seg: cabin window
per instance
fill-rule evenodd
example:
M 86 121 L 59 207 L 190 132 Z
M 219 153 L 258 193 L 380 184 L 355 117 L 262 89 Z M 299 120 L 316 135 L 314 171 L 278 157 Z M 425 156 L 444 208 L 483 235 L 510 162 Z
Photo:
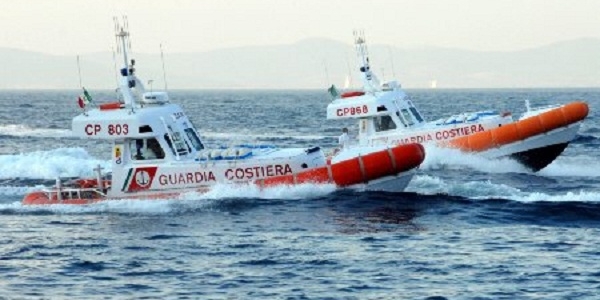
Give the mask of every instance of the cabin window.
M 130 149 L 131 155 L 133 160 L 143 160 L 164 159 L 165 154 L 157 139 L 155 138 L 147 138 L 145 139 L 134 139 L 130 141 Z
M 410 110 L 413 114 L 417 120 L 419 122 L 423 122 L 423 119 L 419 113 L 416 109 L 415 107 L 411 107 L 409 108 Z
M 387 115 L 385 116 L 378 116 L 375 120 L 375 126 L 376 132 L 385 131 L 389 130 L 396 129 L 396 125 L 392 119 L 391 116 Z
M 401 122 L 404 127 L 407 127 L 407 125 L 402 117 L 401 117 L 399 112 L 397 111 L 396 110 L 396 115 Z
M 402 115 L 406 122 L 408 126 L 410 126 L 414 124 L 414 122 L 411 113 L 406 109 L 401 109 Z
M 188 128 L 184 129 L 185 132 L 192 144 L 196 151 L 200 151 L 200 150 L 204 149 L 204 147 L 199 138 L 195 132 L 192 128 Z
M 175 149 L 174 150 L 173 145 L 170 138 L 168 134 L 165 133 L 164 136 L 164 138 L 167 144 L 171 150 L 174 156 L 176 154 Z
M 146 133 L 153 132 L 152 128 L 148 125 L 143 125 L 145 126 L 140 126 L 139 129 L 139 133 Z

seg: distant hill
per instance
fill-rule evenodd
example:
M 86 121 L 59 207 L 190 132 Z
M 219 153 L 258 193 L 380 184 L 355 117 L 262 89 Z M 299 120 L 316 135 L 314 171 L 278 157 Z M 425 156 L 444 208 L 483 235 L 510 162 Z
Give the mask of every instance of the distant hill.
M 370 45 L 371 63 L 380 78 L 391 79 L 393 74 L 406 88 L 427 88 L 436 79 L 438 88 L 511 88 L 544 87 L 600 87 L 600 39 L 577 39 L 525 50 L 510 52 L 482 52 L 445 48 L 428 47 L 407 49 L 382 45 Z M 352 45 L 327 39 L 316 38 L 303 40 L 293 44 L 243 47 L 193 53 L 164 53 L 168 86 L 175 89 L 230 88 L 284 89 L 325 88 L 332 83 L 341 86 L 351 68 L 354 86 L 359 86 L 356 70 L 356 57 Z M 0 89 L 55 88 L 78 88 L 79 82 L 76 57 L 51 55 L 40 52 L 31 52 L 14 49 L 0 48 Z M 116 87 L 115 68 L 112 52 L 80 54 L 81 73 L 83 85 L 93 89 L 110 89 Z M 163 74 L 160 54 L 145 54 L 134 51 L 131 56 L 136 59 L 138 73 L 146 80 L 153 79 L 155 88 L 163 88 Z M 117 55 L 117 67 L 122 62 Z

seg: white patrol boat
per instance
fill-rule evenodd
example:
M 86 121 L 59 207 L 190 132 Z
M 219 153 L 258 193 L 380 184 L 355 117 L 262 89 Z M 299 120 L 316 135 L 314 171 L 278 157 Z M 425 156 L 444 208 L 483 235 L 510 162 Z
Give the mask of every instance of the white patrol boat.
M 32 192 L 25 196 L 23 203 L 29 205 L 64 204 L 86 204 L 111 199 L 138 199 L 170 198 L 184 192 L 194 191 L 203 192 L 218 183 L 250 183 L 262 186 L 308 183 L 333 183 L 339 186 L 353 186 L 370 190 L 402 191 L 413 176 L 414 171 L 424 160 L 424 149 L 419 143 L 392 147 L 354 147 L 343 150 L 328 161 L 320 147 L 279 149 L 271 146 L 240 145 L 233 147 L 209 149 L 203 144 L 195 127 L 180 107 L 170 101 L 167 92 L 147 91 L 135 72 L 133 59 L 129 65 L 127 55 L 128 31 L 117 24 L 117 36 L 122 45 L 124 65 L 120 72 L 119 89 L 122 95 L 122 101 L 102 104 L 88 110 L 83 102 L 86 97 L 78 99 L 84 111 L 72 120 L 72 129 L 74 136 L 112 142 L 112 173 L 103 175 L 98 167 L 96 178 L 85 178 L 63 182 L 58 178 L 55 187 Z
M 515 159 L 533 171 L 539 171 L 557 158 L 575 137 L 582 121 L 588 115 L 588 105 L 580 100 L 568 104 L 532 109 L 526 104 L 527 111 L 516 121 L 509 112 L 499 113 L 491 110 L 458 114 L 428 123 L 396 81 L 385 82 L 381 84 L 371 69 L 364 34 L 355 32 L 355 47 L 359 61 L 359 68 L 364 86 L 362 90 L 339 93 L 333 85 L 329 90 L 333 98 L 327 109 L 327 119 L 341 119 L 354 118 L 359 120 L 359 144 L 364 146 L 373 145 L 393 145 L 411 143 L 431 143 L 446 147 L 453 147 L 469 152 L 478 152 L 487 157 L 493 158 L 509 156 Z

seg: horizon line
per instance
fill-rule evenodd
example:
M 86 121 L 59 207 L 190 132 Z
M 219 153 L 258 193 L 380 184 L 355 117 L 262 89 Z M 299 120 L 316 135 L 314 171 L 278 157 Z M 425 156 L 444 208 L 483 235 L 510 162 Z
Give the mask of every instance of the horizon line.
M 558 44 L 583 40 L 594 40 L 600 42 L 600 37 L 583 37 L 567 39 L 544 44 L 511 50 L 480 50 L 465 48 L 443 46 L 429 45 L 407 46 L 403 47 L 395 45 L 382 43 L 374 43 L 369 46 L 372 47 L 379 47 L 383 46 L 388 47 L 394 47 L 401 50 L 416 50 L 426 48 L 431 48 L 463 51 L 483 53 L 488 53 L 492 52 L 501 53 L 511 53 L 525 51 L 547 47 Z M 171 54 L 193 54 L 213 52 L 215 51 L 248 48 L 272 47 L 279 46 L 290 46 L 312 40 L 325 40 L 342 44 L 349 47 L 353 47 L 353 44 L 326 37 L 307 37 L 291 43 L 280 43 L 252 45 L 233 46 L 209 49 L 205 50 L 197 50 L 173 52 L 164 52 Z M 113 52 L 106 50 L 101 50 L 89 52 L 73 53 L 65 53 L 59 54 L 6 46 L 0 46 L 0 49 L 12 50 L 35 53 L 54 56 L 71 56 L 109 53 Z M 160 51 L 156 52 L 152 52 L 132 51 L 132 53 L 151 55 L 157 55 L 161 54 Z

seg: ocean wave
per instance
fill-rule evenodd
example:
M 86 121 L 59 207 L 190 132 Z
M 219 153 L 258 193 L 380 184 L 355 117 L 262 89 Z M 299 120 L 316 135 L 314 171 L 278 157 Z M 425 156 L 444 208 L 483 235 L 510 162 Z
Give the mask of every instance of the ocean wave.
M 539 202 L 543 201 L 550 202 L 600 202 L 600 192 L 594 191 L 570 191 L 563 193 L 551 194 L 540 192 L 527 192 L 508 185 L 495 183 L 487 181 L 449 182 L 437 177 L 428 175 L 420 175 L 415 176 L 407 188 L 407 191 L 413 192 L 424 195 L 429 195 L 444 194 L 478 200 L 495 199 L 503 199 L 524 202 Z
M 29 137 L 73 137 L 72 131 L 68 129 L 37 128 L 33 128 L 26 125 L 20 124 L 9 124 L 5 125 L 0 125 L 0 135 L 6 136 Z
M 279 204 L 283 202 L 297 201 L 322 197 L 332 193 L 337 190 L 334 184 L 304 184 L 288 186 L 279 186 L 263 188 L 250 184 L 217 184 L 207 193 L 188 192 L 169 199 L 113 199 L 86 205 L 68 205 L 26 206 L 18 202 L 0 204 L 0 212 L 7 213 L 42 213 L 65 214 L 90 214 L 103 213 L 155 215 L 191 213 L 202 211 L 224 211 L 229 212 L 242 210 L 260 205 Z M 7 194 L 22 195 L 35 188 L 6 187 Z
M 99 165 L 104 168 L 104 172 L 110 171 L 111 166 L 110 161 L 99 160 L 91 156 L 82 148 L 59 148 L 54 150 L 44 151 L 38 151 L 9 155 L 0 155 L 0 179 L 13 178 L 54 179 L 58 177 L 88 177 L 94 175 L 93 169 Z
M 203 137 L 214 139 L 224 139 L 238 141 L 248 141 L 262 139 L 280 139 L 282 138 L 298 140 L 319 140 L 329 138 L 337 138 L 337 136 L 313 135 L 294 135 L 284 134 L 248 133 L 233 133 L 211 132 L 200 132 Z
M 462 169 L 466 167 L 478 171 L 490 173 L 525 173 L 529 172 L 523 165 L 512 159 L 508 158 L 486 158 L 480 155 L 471 153 L 467 153 L 457 149 L 443 148 L 437 147 L 433 145 L 425 145 L 425 159 L 421 166 L 421 169 L 427 171 L 435 170 L 443 168 L 446 169 Z

